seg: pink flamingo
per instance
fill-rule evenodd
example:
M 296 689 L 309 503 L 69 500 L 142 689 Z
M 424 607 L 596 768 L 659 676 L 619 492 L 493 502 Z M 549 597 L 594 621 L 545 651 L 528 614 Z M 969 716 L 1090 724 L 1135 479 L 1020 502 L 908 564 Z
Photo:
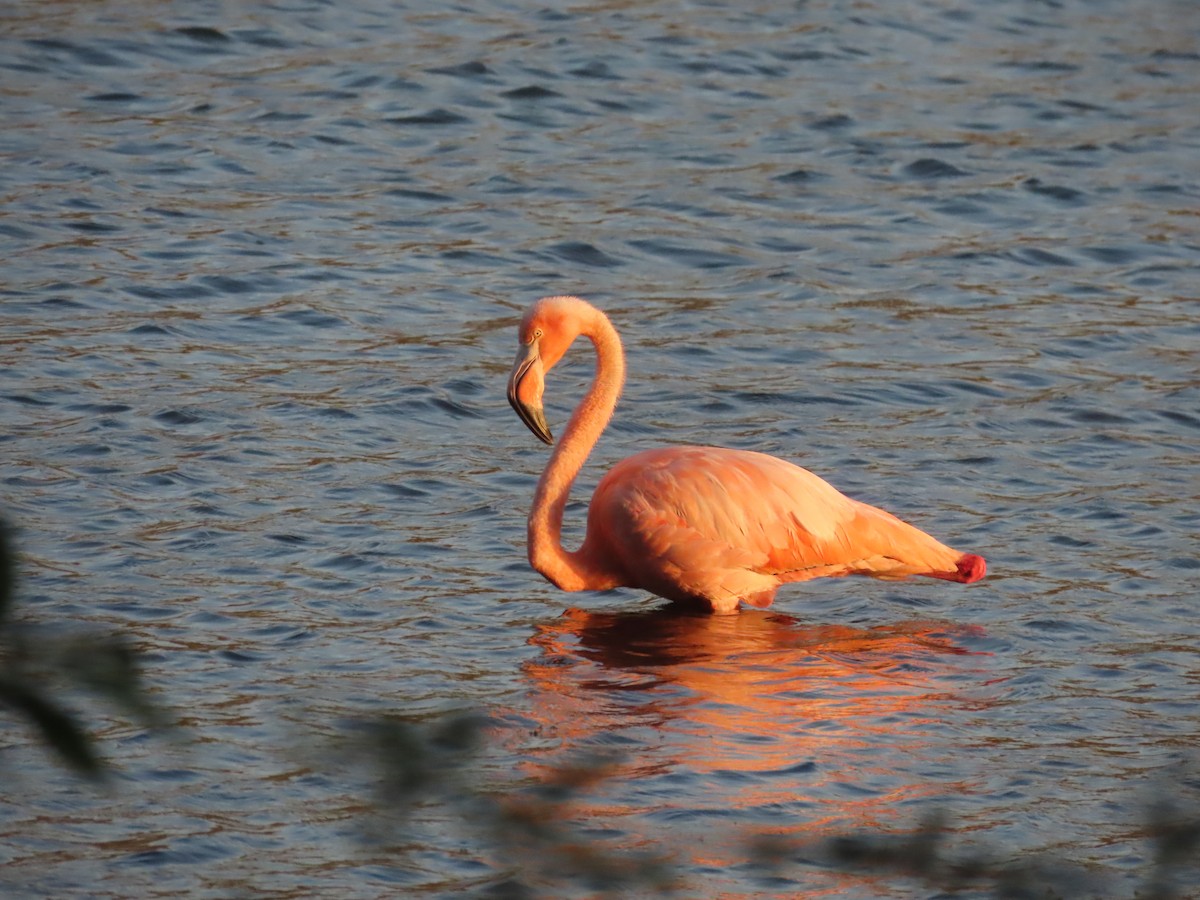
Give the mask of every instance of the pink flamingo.
M 985 559 L 955 550 L 885 511 L 847 497 L 811 472 L 778 458 L 755 452 L 700 446 L 679 446 L 648 450 L 621 461 L 599 482 L 588 509 L 586 536 L 578 551 L 565 550 L 561 543 L 562 520 L 571 485 L 614 411 L 625 377 L 624 353 L 618 334 L 604 313 L 578 297 L 554 296 L 536 300 L 520 322 L 518 354 L 508 382 L 508 400 L 527 427 L 546 444 L 554 443 L 543 412 L 544 378 L 579 334 L 591 339 L 598 356 L 595 376 L 540 478 L 528 522 L 528 554 L 531 566 L 559 588 L 568 591 L 637 587 L 671 600 L 705 606 L 717 613 L 736 613 L 740 601 L 756 607 L 769 607 L 780 584 L 821 577 L 857 574 L 893 580 L 920 575 L 971 584 L 985 576 Z

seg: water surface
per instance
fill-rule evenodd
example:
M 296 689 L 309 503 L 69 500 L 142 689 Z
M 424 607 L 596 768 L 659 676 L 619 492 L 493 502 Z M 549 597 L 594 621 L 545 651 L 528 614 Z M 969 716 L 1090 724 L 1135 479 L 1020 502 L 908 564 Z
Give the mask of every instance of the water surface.
M 9 3 L 0 40 L 0 303 L 3 512 L 19 526 L 24 561 L 19 620 L 50 632 L 118 628 L 144 653 L 144 678 L 187 735 L 167 740 L 84 697 L 77 700 L 120 776 L 106 792 L 65 773 L 18 720 L 6 720 L 0 883 L 19 896 L 448 895 L 500 885 L 510 872 L 464 845 L 454 819 L 432 809 L 403 853 L 360 840 L 372 794 L 318 750 L 357 717 L 478 707 L 495 718 L 480 777 L 520 786 L 590 751 L 616 761 L 572 813 L 599 848 L 667 854 L 691 896 L 922 896 L 932 890 L 910 880 L 791 864 L 770 875 L 748 861 L 747 837 L 768 834 L 806 844 L 840 833 L 908 834 L 935 810 L 946 814 L 952 847 L 1021 861 L 1045 852 L 1091 871 L 1112 896 L 1131 896 L 1151 870 L 1144 811 L 1162 791 L 1181 795 L 1200 724 L 1196 620 L 1200 347 L 1200 16 L 1192 3 L 623 3 L 441 5 L 358 1 L 285 5 Z M 607 310 L 626 341 L 631 382 L 567 512 L 569 538 L 580 538 L 586 497 L 608 463 L 656 443 L 703 442 L 775 452 L 989 560 L 990 576 L 978 585 L 821 581 L 783 589 L 773 609 L 722 619 L 671 616 L 638 591 L 564 596 L 531 572 L 524 558 L 524 514 L 546 453 L 508 409 L 503 391 L 520 313 L 537 295 L 579 292 Z M 592 369 L 581 346 L 550 381 L 547 416 L 559 430 Z M 549 873 L 527 878 L 550 897 L 571 889 Z

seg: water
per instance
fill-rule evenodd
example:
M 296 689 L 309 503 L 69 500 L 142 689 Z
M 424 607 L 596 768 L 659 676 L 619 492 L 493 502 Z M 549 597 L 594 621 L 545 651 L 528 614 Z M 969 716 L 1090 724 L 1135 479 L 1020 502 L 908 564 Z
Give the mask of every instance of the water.
M 65 772 L 18 719 L 5 719 L 0 885 L 26 896 L 451 895 L 502 881 L 446 811 L 430 808 L 404 853 L 361 840 L 372 797 L 359 772 L 322 752 L 357 717 L 478 707 L 494 717 L 479 777 L 521 785 L 589 752 L 616 753 L 613 774 L 587 790 L 569 814 L 597 848 L 669 854 L 688 896 L 925 896 L 933 889 L 913 880 L 799 863 L 768 874 L 748 860 L 747 838 L 768 833 L 809 847 L 834 834 L 910 832 L 936 810 L 946 815 L 951 848 L 1023 861 L 1043 852 L 1086 869 L 1110 896 L 1128 896 L 1149 877 L 1146 804 L 1180 791 L 1200 727 L 1195 604 L 1200 393 L 1196 292 L 1200 248 L 1200 15 L 1193 3 L 582 3 L 561 7 L 500 1 L 466 8 L 358 0 L 290 5 L 9 3 L 0 32 L 3 510 L 19 527 L 25 574 L 17 617 L 37 635 L 116 628 L 135 642 L 152 695 L 184 729 L 161 738 L 93 699 L 73 698 L 119 776 L 100 790 Z M 576 490 L 567 532 L 578 540 L 588 492 L 608 463 L 656 443 L 711 442 L 783 455 L 990 562 L 984 583 L 822 581 L 783 589 L 773 609 L 722 619 L 667 616 L 639 592 L 564 596 L 528 570 L 523 519 L 545 452 L 511 413 L 502 394 L 521 310 L 540 294 L 578 292 L 607 309 L 626 341 L 631 377 L 622 405 Z M 560 430 L 591 369 L 580 347 L 549 383 L 548 420 Z

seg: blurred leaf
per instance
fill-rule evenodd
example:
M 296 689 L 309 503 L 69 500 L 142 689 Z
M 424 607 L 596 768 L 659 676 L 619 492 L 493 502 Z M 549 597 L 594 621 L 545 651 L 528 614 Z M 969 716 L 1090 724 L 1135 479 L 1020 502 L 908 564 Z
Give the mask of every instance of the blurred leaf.
M 16 573 L 16 560 L 10 533 L 11 529 L 6 520 L 0 519 L 0 627 L 4 623 L 11 605 L 15 591 Z
M 0 700 L 20 712 L 36 726 L 43 740 L 55 750 L 72 769 L 89 779 L 100 780 L 105 775 L 103 762 L 94 750 L 91 739 L 70 715 L 39 694 L 27 685 L 4 677 L 0 677 Z
M 482 740 L 482 731 L 487 721 L 484 716 L 471 712 L 458 712 L 443 716 L 431 733 L 431 744 L 436 750 L 453 754 L 471 754 L 479 748 Z
M 148 728 L 166 728 L 169 723 L 160 709 L 150 702 L 142 683 L 137 653 L 130 645 L 128 639 L 119 634 L 101 635 L 92 634 L 77 638 L 63 648 L 61 665 L 79 684 L 102 695 L 114 703 L 124 712 Z
M 1200 814 L 1197 810 L 1195 778 L 1189 771 L 1178 771 L 1173 787 L 1175 795 L 1161 798 L 1149 806 L 1146 829 L 1154 854 L 1153 870 L 1148 889 L 1143 893 L 1147 900 L 1173 900 L 1181 896 L 1177 888 L 1178 884 L 1196 881 L 1196 872 L 1200 865 Z
M 348 747 L 357 749 L 376 772 L 381 805 L 391 814 L 404 814 L 414 804 L 433 795 L 459 792 L 461 779 L 471 771 L 468 762 L 481 742 L 480 735 L 485 719 L 473 713 L 448 713 L 430 722 L 402 716 L 383 716 L 352 723 L 351 729 L 362 737 L 350 740 Z
M 1046 898 L 1104 897 L 1104 881 L 1098 872 L 1084 865 L 1048 855 L 1023 853 L 1012 856 L 980 850 L 964 851 L 948 846 L 951 835 L 944 813 L 934 812 L 914 832 L 861 832 L 836 836 L 820 841 L 791 840 L 765 834 L 747 844 L 751 859 L 778 874 L 788 865 L 810 866 L 889 877 L 918 878 L 931 887 L 954 893 L 973 887 L 989 888 L 992 896 L 1006 900 L 1030 900 Z

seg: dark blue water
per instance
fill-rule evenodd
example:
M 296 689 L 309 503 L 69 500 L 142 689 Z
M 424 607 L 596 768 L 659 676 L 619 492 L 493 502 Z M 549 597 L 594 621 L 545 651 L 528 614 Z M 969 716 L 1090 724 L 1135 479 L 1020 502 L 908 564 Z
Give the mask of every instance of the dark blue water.
M 616 767 L 564 813 L 603 852 L 666 854 L 686 896 L 928 896 L 920 881 L 791 862 L 767 876 L 746 845 L 764 833 L 804 849 L 842 833 L 909 834 L 935 810 L 946 816 L 950 849 L 1024 863 L 1046 854 L 1079 867 L 1109 896 L 1132 896 L 1152 870 L 1144 817 L 1157 796 L 1186 794 L 1200 722 L 1196 607 L 1200 429 L 1200 9 L 1190 2 L 584 3 L 574 5 L 345 2 L 280 5 L 17 3 L 0 12 L 0 479 L 0 509 L 18 526 L 24 577 L 17 618 L 48 641 L 117 628 L 142 652 L 145 683 L 182 731 L 165 739 L 87 696 L 74 699 L 119 775 L 99 790 L 61 768 L 18 717 L 4 718 L 0 886 L 26 896 L 447 896 L 500 883 L 513 872 L 464 839 L 454 811 L 429 804 L 400 851 L 361 839 L 373 797 L 357 768 L 330 761 L 347 719 L 478 707 L 495 717 L 477 774 L 486 784 L 521 787 L 590 750 Z M 774 608 L 729 619 L 675 618 L 638 592 L 564 596 L 527 568 L 523 519 L 545 455 L 503 399 L 520 313 L 538 295 L 570 292 L 603 306 L 625 338 L 631 376 L 621 407 L 577 487 L 566 530 L 579 539 L 587 495 L 608 463 L 658 443 L 709 442 L 778 454 L 990 561 L 979 585 L 821 581 L 782 590 Z M 580 346 L 548 385 L 548 419 L 560 430 L 591 369 Z M 522 875 L 548 897 L 580 889 L 550 868 Z

